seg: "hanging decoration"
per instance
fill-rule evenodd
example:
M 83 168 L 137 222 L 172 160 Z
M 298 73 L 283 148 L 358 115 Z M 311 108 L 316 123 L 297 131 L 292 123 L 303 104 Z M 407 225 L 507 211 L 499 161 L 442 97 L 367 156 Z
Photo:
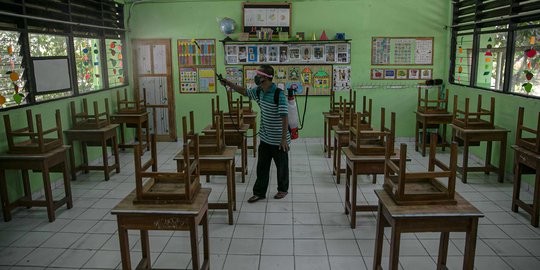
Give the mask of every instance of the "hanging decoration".
M 14 50 L 13 45 L 9 44 L 6 49 L 7 53 L 4 57 L 0 58 L 0 60 L 8 60 L 10 69 L 4 74 L 8 75 L 11 82 L 13 86 L 14 93 L 11 98 L 17 104 L 21 104 L 25 96 L 23 93 L 19 93 L 19 87 L 18 83 L 21 78 L 19 73 L 15 71 L 15 65 L 16 57 L 14 54 Z M 6 96 L 0 95 L 0 106 L 3 106 L 8 100 Z
M 461 74 L 463 72 L 463 68 L 461 64 L 462 64 L 463 58 L 463 47 L 462 49 L 463 41 L 464 37 L 462 36 L 460 39 L 460 44 L 458 48 L 458 52 L 460 56 L 459 61 L 460 64 L 458 65 L 458 82 L 461 82 L 461 76 L 459 74 Z
M 492 66 L 486 63 L 491 63 L 492 57 L 493 56 L 491 51 L 492 47 L 492 44 L 491 44 L 493 41 L 492 37 L 489 37 L 487 41 L 488 43 L 486 46 L 487 50 L 484 55 L 485 57 L 485 62 L 483 75 L 485 76 L 484 78 L 484 82 L 487 83 L 488 83 L 489 79 L 489 75 L 491 74 L 491 68 Z
M 537 55 L 537 51 L 534 49 L 535 41 L 535 36 L 531 36 L 529 41 L 531 45 L 529 49 L 525 50 L 525 54 L 527 57 L 527 70 L 524 70 L 525 77 L 527 81 L 526 83 L 522 84 L 523 90 L 528 94 L 532 92 L 533 85 L 531 82 L 532 78 L 533 80 L 534 75 L 531 70 L 532 70 L 532 64 L 531 60 Z

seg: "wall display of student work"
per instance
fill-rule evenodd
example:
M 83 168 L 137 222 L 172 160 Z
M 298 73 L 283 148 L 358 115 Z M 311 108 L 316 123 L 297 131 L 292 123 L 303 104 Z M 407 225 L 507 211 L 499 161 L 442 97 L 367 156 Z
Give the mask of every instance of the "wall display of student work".
M 216 43 L 215 39 L 178 39 L 178 57 L 179 69 L 180 91 L 182 93 L 216 93 L 216 88 L 215 70 L 216 68 Z
M 433 65 L 434 37 L 372 37 L 371 60 L 371 65 Z
M 243 85 L 243 68 L 241 67 L 232 67 L 230 66 L 225 68 L 225 78 L 230 81 L 237 85 Z
M 433 69 L 402 68 L 371 68 L 371 79 L 374 80 L 425 80 L 432 79 Z
M 291 25 L 291 3 L 243 3 L 242 7 L 243 11 L 242 24 L 242 32 L 247 33 L 252 36 L 255 36 L 257 31 L 263 28 L 269 28 L 273 30 L 273 34 L 276 35 L 281 32 L 285 32 L 290 33 Z
M 274 77 L 273 81 L 280 89 L 288 89 L 295 84 L 300 91 L 297 91 L 297 95 L 305 95 L 309 87 L 309 96 L 321 96 L 330 95 L 333 83 L 333 65 L 274 65 Z M 256 74 L 255 71 L 258 66 L 244 66 L 243 75 L 244 73 L 244 87 L 248 89 L 256 87 L 254 80 Z
M 266 43 L 248 44 L 244 43 L 240 44 L 225 44 L 225 65 L 260 64 L 350 64 L 350 43 L 316 43 L 318 44 L 308 43 L 303 44 L 294 42 L 296 43 Z

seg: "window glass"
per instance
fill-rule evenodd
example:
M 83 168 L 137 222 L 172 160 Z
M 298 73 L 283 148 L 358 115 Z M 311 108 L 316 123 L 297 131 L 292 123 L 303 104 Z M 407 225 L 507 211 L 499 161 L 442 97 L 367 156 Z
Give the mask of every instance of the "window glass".
M 507 32 L 502 33 L 491 33 L 479 35 L 479 50 L 477 55 L 478 61 L 475 86 L 497 90 L 502 90 L 504 81 L 504 71 L 506 62 Z
M 123 44 L 121 39 L 106 39 L 107 63 L 107 68 L 109 87 L 112 87 L 124 85 L 124 81 L 125 77 L 124 74 L 124 65 L 122 52 L 122 48 Z
M 26 103 L 26 96 L 27 94 L 26 83 L 24 74 L 25 70 L 22 65 L 22 60 L 21 47 L 19 43 L 20 33 L 12 31 L 6 31 L 0 30 L 0 108 L 4 108 L 16 106 Z
M 101 54 L 100 41 L 99 39 L 83 38 L 74 37 L 74 46 L 75 60 L 77 72 L 77 76 L 78 88 L 80 93 L 96 90 L 103 89 L 103 80 L 101 74 Z
M 517 93 L 538 96 L 540 96 L 540 77 L 538 73 L 540 65 L 540 58 L 536 50 L 539 49 L 537 45 L 540 37 L 540 28 L 528 28 L 530 29 L 517 30 L 515 34 L 515 42 L 513 60 L 513 70 L 511 78 L 510 91 Z
M 32 57 L 37 57 L 60 56 L 67 56 L 67 37 L 65 36 L 43 34 L 29 33 L 30 45 L 30 53 Z

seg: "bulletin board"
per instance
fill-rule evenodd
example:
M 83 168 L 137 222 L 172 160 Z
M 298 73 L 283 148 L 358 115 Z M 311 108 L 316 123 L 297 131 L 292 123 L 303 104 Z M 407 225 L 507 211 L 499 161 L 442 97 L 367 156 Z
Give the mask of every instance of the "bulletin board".
M 374 65 L 433 65 L 434 37 L 372 37 L 371 56 L 371 64 Z
M 297 95 L 305 95 L 309 87 L 309 96 L 326 96 L 331 94 L 333 83 L 333 65 L 274 65 L 274 77 L 273 82 L 280 88 L 284 90 L 290 88 L 291 84 L 295 84 L 301 89 L 297 93 Z M 244 65 L 243 76 L 244 88 L 249 89 L 256 87 L 255 83 L 253 79 L 255 76 L 255 71 L 258 66 L 254 66 Z
M 281 32 L 291 33 L 291 3 L 242 3 L 242 32 L 247 33 L 251 36 L 256 36 L 256 31 L 262 28 L 271 28 L 273 31 L 273 35 L 277 36 Z
M 178 51 L 180 90 L 181 93 L 216 93 L 216 81 L 215 77 L 216 63 L 216 39 L 178 39 L 177 43 Z

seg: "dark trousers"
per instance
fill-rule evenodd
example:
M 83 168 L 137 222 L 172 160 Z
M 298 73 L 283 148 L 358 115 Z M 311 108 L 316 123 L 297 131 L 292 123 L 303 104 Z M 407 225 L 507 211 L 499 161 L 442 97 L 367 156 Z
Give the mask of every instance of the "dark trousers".
M 268 188 L 270 168 L 272 159 L 276 165 L 277 171 L 278 191 L 284 192 L 288 192 L 289 182 L 288 153 L 280 149 L 279 146 L 271 145 L 261 141 L 258 147 L 257 176 L 255 184 L 253 188 L 253 194 L 260 197 L 266 197 L 266 193 Z

